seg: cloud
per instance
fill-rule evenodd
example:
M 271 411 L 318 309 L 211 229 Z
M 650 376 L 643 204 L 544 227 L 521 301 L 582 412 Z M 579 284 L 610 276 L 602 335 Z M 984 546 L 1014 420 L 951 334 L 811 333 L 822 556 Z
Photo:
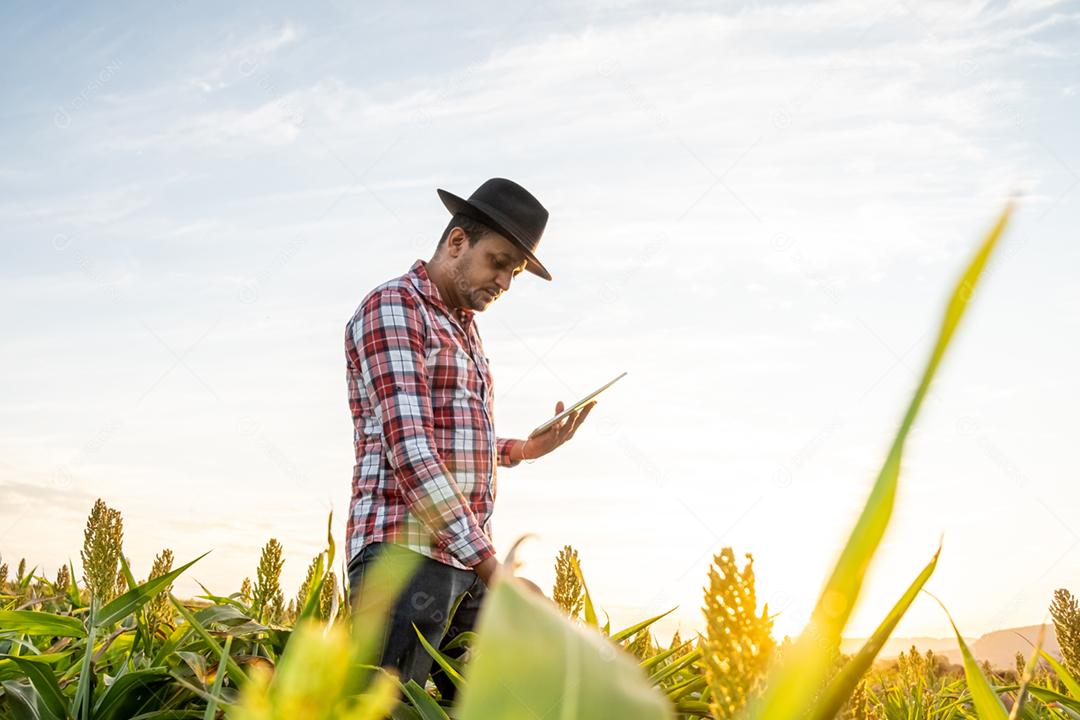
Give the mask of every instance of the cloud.
M 263 63 L 279 50 L 294 43 L 301 37 L 301 33 L 292 22 L 286 21 L 278 29 L 263 29 L 249 36 L 237 38 L 231 35 L 227 37 L 222 49 L 214 53 L 209 58 L 196 62 L 204 67 L 187 80 L 189 85 L 207 93 L 220 91 L 249 76 Z
M 118 138 L 111 144 L 115 149 L 134 150 L 165 146 L 176 148 L 191 147 L 218 147 L 236 144 L 251 144 L 273 146 L 287 145 L 297 138 L 304 118 L 287 96 L 264 103 L 250 111 L 228 110 L 199 114 L 185 118 L 159 134 L 128 139 Z

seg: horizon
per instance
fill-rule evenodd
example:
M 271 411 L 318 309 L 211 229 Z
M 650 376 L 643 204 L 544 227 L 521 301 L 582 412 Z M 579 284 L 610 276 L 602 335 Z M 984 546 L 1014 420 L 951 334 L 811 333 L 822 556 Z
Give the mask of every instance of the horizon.
M 477 320 L 495 373 L 498 435 L 518 438 L 549 417 L 557 399 L 571 402 L 624 369 L 572 441 L 549 457 L 500 472 L 493 536 L 500 558 L 524 534 L 522 574 L 550 590 L 555 554 L 566 543 L 578 548 L 593 600 L 621 627 L 679 605 L 657 634 L 697 627 L 710 558 L 725 546 L 754 555 L 759 600 L 778 613 L 775 635 L 798 635 L 871 485 L 927 353 L 951 282 L 1006 200 L 1020 193 L 1016 214 L 909 439 L 894 516 L 845 637 L 867 636 L 944 538 L 941 560 L 927 587 L 951 610 L 965 638 L 1045 621 L 1053 590 L 1078 578 L 1080 537 L 1067 521 L 1080 506 L 1069 449 L 1080 362 L 1080 249 L 1072 240 L 1080 212 L 1080 144 L 1073 129 L 1080 102 L 1077 3 L 767 4 L 705 11 L 693 5 L 552 4 L 527 8 L 361 8 L 337 1 L 315 10 L 278 3 L 218 8 L 209 20 L 189 5 L 19 8 L 0 31 L 15 61 L 3 64 L 0 279 L 3 323 L 0 422 L 0 559 L 48 568 L 78 557 L 86 515 L 97 496 L 124 513 L 126 549 L 138 577 L 165 546 L 182 562 L 214 550 L 177 583 L 178 594 L 237 591 L 271 536 L 285 545 L 284 587 L 291 592 L 323 544 L 328 511 L 342 552 L 353 460 L 342 345 L 345 323 L 368 290 L 430 256 L 448 218 L 435 187 L 465 195 L 490 176 L 510 177 L 532 191 L 552 214 L 538 252 L 555 281 L 523 276 Z M 949 637 L 941 608 L 920 597 L 894 635 Z

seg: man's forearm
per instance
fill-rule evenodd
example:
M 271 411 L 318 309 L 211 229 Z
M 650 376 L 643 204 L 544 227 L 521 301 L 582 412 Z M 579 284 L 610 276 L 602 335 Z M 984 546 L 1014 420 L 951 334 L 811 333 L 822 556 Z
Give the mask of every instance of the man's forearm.
M 507 467 L 512 467 L 524 460 L 529 460 L 533 457 L 528 455 L 527 440 L 497 437 L 498 457 L 498 462 L 500 466 Z
M 510 456 L 512 461 L 516 463 L 525 460 L 529 459 L 526 454 L 526 447 L 528 443 L 528 440 L 522 440 L 514 439 L 510 449 Z

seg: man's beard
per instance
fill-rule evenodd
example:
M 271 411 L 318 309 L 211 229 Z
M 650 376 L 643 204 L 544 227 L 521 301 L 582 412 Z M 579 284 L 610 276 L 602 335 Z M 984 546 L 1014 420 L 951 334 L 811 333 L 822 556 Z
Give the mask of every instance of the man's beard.
M 481 289 L 477 289 L 470 293 L 470 303 L 473 310 L 478 311 L 483 311 L 490 303 L 494 299 L 488 300 L 489 296 L 485 290 Z
M 502 293 L 497 290 L 492 290 L 489 288 L 476 288 L 466 294 L 469 307 L 475 311 L 482 311 L 491 306 Z

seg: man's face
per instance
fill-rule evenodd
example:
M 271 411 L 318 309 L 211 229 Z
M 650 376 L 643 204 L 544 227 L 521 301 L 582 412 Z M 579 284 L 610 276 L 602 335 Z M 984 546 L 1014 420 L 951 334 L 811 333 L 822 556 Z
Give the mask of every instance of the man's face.
M 528 260 L 519 248 L 500 234 L 488 231 L 471 247 L 466 242 L 456 264 L 454 283 L 462 307 L 482 312 L 498 297 L 509 289 L 512 281 L 525 267 Z

